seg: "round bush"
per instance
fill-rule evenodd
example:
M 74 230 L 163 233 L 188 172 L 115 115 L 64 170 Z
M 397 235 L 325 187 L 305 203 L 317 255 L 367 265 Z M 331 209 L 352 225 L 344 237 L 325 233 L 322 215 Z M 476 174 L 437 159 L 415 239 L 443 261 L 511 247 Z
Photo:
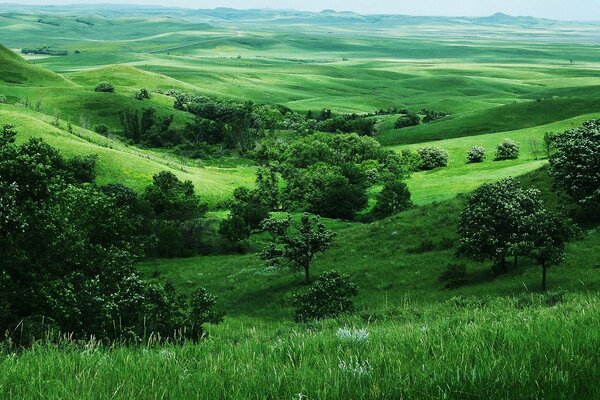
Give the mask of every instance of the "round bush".
M 102 124 L 94 126 L 94 131 L 99 134 L 106 136 L 109 134 L 109 130 L 108 126 L 104 124 Z
M 354 306 L 352 298 L 358 294 L 358 287 L 351 281 L 347 275 L 342 275 L 336 271 L 331 271 L 325 273 L 315 280 L 312 286 L 306 291 L 294 294 L 293 299 L 293 304 L 296 308 L 295 315 L 296 322 L 308 322 L 326 318 L 335 317 L 341 314 L 354 311 Z
M 372 213 L 377 217 L 380 218 L 389 216 L 405 210 L 412 207 L 411 194 L 407 186 L 404 182 L 397 180 L 386 182 L 383 189 L 377 196 L 377 201 Z
M 421 159 L 421 170 L 431 170 L 436 168 L 443 167 L 447 166 L 448 162 L 448 154 L 446 150 L 441 149 L 433 147 L 426 147 L 420 148 L 417 152 Z
M 486 156 L 486 149 L 480 146 L 473 146 L 469 151 L 467 157 L 469 163 L 476 163 L 483 162 Z
M 99 82 L 95 89 L 96 92 L 100 92 L 113 93 L 115 92 L 115 88 L 113 84 L 109 82 Z
M 519 144 L 511 139 L 505 139 L 496 147 L 496 160 L 503 160 L 518 159 L 519 155 Z

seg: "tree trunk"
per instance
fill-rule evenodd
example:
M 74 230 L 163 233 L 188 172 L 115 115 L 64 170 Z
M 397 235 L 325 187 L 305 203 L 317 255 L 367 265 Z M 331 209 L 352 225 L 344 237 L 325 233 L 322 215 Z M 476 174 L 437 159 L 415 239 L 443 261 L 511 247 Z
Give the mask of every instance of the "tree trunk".
M 513 269 L 516 269 L 517 268 L 518 260 L 518 255 L 515 254 L 514 256 L 513 265 Z
M 542 278 L 542 292 L 545 292 L 546 290 L 547 271 L 547 267 L 545 263 L 542 263 L 542 271 L 543 269 Z
M 305 274 L 305 282 L 308 286 L 311 283 L 310 276 L 309 266 L 308 264 L 304 266 Z

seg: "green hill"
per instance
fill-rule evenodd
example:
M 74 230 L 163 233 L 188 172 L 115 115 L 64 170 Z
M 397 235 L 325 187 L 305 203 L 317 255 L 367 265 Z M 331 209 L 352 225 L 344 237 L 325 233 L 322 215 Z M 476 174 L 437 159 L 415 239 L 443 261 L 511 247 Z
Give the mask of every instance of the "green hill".
M 65 78 L 57 74 L 43 68 L 30 63 L 12 51 L 1 45 L 0 46 L 0 80 L 5 85 L 10 85 L 44 87 L 71 87 L 75 85 Z

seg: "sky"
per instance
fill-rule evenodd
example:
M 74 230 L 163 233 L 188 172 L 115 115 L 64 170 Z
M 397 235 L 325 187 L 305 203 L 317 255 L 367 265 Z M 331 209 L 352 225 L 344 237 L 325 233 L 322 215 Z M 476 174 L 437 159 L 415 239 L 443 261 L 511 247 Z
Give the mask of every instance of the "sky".
M 385 13 L 391 14 L 461 16 L 485 16 L 500 12 L 517 16 L 531 16 L 563 20 L 589 20 L 600 21 L 600 0 L 0 0 L 0 3 L 25 4 L 38 4 L 51 5 L 81 3 L 104 3 L 160 5 L 190 8 L 204 8 L 229 7 L 241 9 L 256 8 L 290 8 L 309 11 L 320 11 L 324 9 L 333 9 L 339 11 L 353 11 L 365 14 Z

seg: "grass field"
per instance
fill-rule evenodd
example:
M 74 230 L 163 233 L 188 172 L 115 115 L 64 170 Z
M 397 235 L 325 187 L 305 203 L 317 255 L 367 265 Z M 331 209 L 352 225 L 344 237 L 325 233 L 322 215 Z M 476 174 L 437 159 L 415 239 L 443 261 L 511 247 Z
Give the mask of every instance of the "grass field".
M 542 272 L 530 262 L 522 259 L 513 273 L 495 280 L 488 265 L 457 258 L 457 226 L 465 195 L 484 183 L 518 175 L 527 185 L 539 188 L 551 209 L 560 207 L 560 200 L 551 192 L 543 144 L 545 132 L 561 132 L 600 117 L 600 25 L 554 22 L 496 16 L 483 19 L 422 18 L 316 14 L 269 11 L 188 11 L 142 7 L 72 6 L 62 8 L 1 6 L 0 14 L 0 94 L 8 100 L 0 106 L 0 124 L 15 124 L 19 142 L 39 136 L 68 156 L 98 154 L 98 184 L 121 182 L 141 192 L 156 173 L 166 169 L 193 182 L 198 194 L 213 206 L 230 196 L 236 186 L 253 186 L 256 168 L 251 161 L 231 155 L 222 160 L 188 160 L 164 151 L 140 148 L 92 132 L 94 125 L 105 124 L 116 134 L 121 130 L 118 112 L 126 108 L 156 107 L 160 116 L 172 114 L 177 128 L 191 120 L 190 114 L 175 110 L 171 98 L 157 93 L 143 103 L 133 98 L 140 88 L 184 91 L 271 104 L 283 104 L 300 111 L 327 109 L 363 113 L 393 106 L 449 112 L 443 120 L 395 130 L 396 115 L 378 117 L 378 142 L 398 152 L 431 145 L 449 151 L 448 167 L 414 174 L 407 180 L 416 207 L 395 216 L 368 224 L 333 220 L 324 221 L 337 234 L 332 250 L 316 259 L 313 275 L 334 269 L 349 274 L 359 287 L 356 315 L 309 325 L 293 324 L 289 293 L 303 287 L 301 276 L 265 269 L 255 254 L 266 242 L 265 234 L 252 235 L 249 253 L 145 261 L 138 266 L 145 279 L 171 282 L 187 294 L 201 286 L 218 295 L 218 308 L 227 315 L 224 324 L 210 327 L 210 338 L 199 344 L 105 348 L 87 342 L 84 349 L 69 342 L 57 347 L 41 344 L 21 353 L 0 353 L 0 399 L 178 399 L 253 398 L 286 399 L 506 399 L 600 398 L 597 348 L 599 344 L 600 230 L 585 222 L 583 239 L 569 245 L 564 263 L 549 272 L 550 295 L 537 294 Z M 450 262 L 466 263 L 467 283 L 448 290 L 437 279 Z M 520 143 L 518 160 L 494 161 L 495 146 L 507 137 Z M 46 46 L 70 51 L 68 56 L 19 56 L 11 50 Z M 466 154 L 475 145 L 487 148 L 486 161 L 468 165 Z M 338 328 L 366 329 L 369 339 L 343 338 Z M 116 85 L 116 94 L 95 93 L 94 86 L 104 80 Z M 226 212 L 216 210 L 209 215 L 220 219 Z

